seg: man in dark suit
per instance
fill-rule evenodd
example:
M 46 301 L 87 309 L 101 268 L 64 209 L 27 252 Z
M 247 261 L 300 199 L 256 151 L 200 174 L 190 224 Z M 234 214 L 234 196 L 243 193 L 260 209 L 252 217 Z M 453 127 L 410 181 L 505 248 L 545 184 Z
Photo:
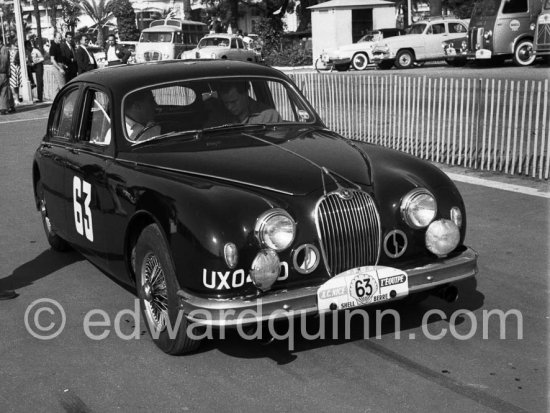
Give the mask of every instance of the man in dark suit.
M 66 82 L 68 82 L 74 78 L 77 74 L 77 64 L 76 60 L 75 49 L 73 41 L 73 36 L 72 32 L 67 32 L 65 35 L 65 41 L 62 42 L 60 46 L 61 50 L 61 54 L 63 62 L 66 66 L 65 74 Z
M 122 46 L 117 44 L 115 35 L 112 34 L 108 36 L 106 52 L 105 55 L 108 66 L 118 65 L 122 64 L 126 64 L 128 60 L 132 53 L 126 49 Z
M 78 73 L 79 75 L 86 72 L 98 68 L 96 60 L 94 56 L 87 48 L 88 38 L 84 33 L 80 38 L 79 42 L 79 46 L 75 50 Z

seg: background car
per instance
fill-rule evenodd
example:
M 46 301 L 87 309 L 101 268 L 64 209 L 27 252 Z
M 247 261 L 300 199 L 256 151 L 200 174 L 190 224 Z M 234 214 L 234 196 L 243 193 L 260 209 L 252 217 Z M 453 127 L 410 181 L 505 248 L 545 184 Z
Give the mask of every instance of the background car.
M 408 299 L 433 293 L 452 301 L 457 298 L 456 282 L 474 277 L 477 271 L 477 254 L 465 245 L 466 219 L 465 205 L 454 183 L 436 167 L 411 155 L 360 142 L 352 142 L 329 130 L 293 82 L 280 71 L 256 63 L 220 61 L 173 61 L 111 67 L 83 74 L 64 86 L 53 102 L 45 136 L 35 155 L 32 171 L 36 203 L 50 247 L 59 252 L 73 246 L 104 272 L 135 289 L 146 326 L 158 348 L 172 355 L 195 350 L 201 341 L 187 327 L 259 327 L 264 320 L 280 320 Z
M 209 34 L 202 38 L 196 48 L 182 53 L 181 59 L 219 59 L 236 60 L 253 62 L 257 62 L 261 61 L 261 54 L 252 49 L 247 48 L 244 43 L 242 38 L 237 35 L 231 34 L 220 33 L 216 34 Z
M 365 70 L 369 64 L 372 64 L 372 47 L 379 41 L 391 37 L 404 35 L 405 31 L 401 29 L 390 28 L 386 29 L 380 29 L 369 32 L 359 39 L 357 43 L 343 45 L 336 49 L 330 49 L 323 52 L 321 59 L 324 65 L 333 65 L 337 70 L 341 71 L 349 69 L 350 65 L 356 70 Z
M 373 51 L 373 59 L 380 69 L 390 69 L 394 64 L 398 68 L 409 68 L 413 66 L 415 62 L 422 62 L 434 60 L 442 60 L 446 57 L 444 51 L 441 45 L 443 41 L 447 41 L 463 37 L 467 32 L 468 27 L 466 22 L 458 19 L 444 18 L 435 18 L 428 20 L 419 22 L 412 25 L 405 36 L 401 36 L 397 38 L 384 39 L 375 45 Z

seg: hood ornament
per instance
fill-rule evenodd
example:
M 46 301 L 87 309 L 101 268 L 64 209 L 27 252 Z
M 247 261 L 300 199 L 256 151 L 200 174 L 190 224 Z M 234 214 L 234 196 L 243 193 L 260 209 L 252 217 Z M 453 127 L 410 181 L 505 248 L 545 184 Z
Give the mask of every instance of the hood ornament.
M 353 198 L 354 195 L 353 190 L 348 187 L 344 187 L 340 182 L 343 181 L 352 187 L 358 190 L 361 190 L 361 187 L 357 184 L 342 176 L 333 171 L 331 171 L 325 167 L 322 167 L 323 174 L 322 175 L 323 188 L 325 196 L 327 195 L 327 191 L 325 179 L 325 175 L 330 177 L 333 181 L 337 188 L 335 192 L 337 193 L 339 197 L 345 200 L 349 200 Z

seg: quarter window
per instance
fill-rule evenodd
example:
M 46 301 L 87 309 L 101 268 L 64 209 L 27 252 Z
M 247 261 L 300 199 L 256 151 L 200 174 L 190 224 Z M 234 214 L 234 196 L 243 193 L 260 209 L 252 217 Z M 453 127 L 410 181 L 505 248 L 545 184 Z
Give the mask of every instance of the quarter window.
M 83 139 L 93 144 L 100 145 L 109 145 L 111 140 L 111 127 L 110 104 L 108 96 L 104 92 L 98 91 L 90 91 L 88 95 L 90 104 L 87 118 L 87 129 L 85 127 Z
M 75 110 L 79 94 L 79 89 L 74 89 L 63 96 L 61 100 L 59 101 L 55 111 L 54 119 L 50 127 L 50 133 L 52 137 L 66 139 L 71 139 L 72 127 L 75 114 Z
M 444 34 L 445 32 L 445 25 L 442 23 L 438 24 L 433 24 L 428 30 L 427 34 Z

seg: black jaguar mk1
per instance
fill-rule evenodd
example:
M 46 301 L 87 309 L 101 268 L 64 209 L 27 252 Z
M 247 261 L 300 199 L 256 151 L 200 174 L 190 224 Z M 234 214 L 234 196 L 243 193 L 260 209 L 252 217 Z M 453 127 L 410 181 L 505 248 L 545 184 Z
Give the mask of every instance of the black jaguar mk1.
M 189 335 L 189 325 L 231 326 L 259 323 L 273 317 L 314 314 L 386 302 L 437 290 L 454 296 L 454 282 L 475 276 L 477 269 L 477 254 L 465 245 L 466 217 L 463 201 L 453 182 L 435 166 L 403 153 L 368 144 L 348 140 L 327 129 L 318 115 L 290 79 L 277 70 L 250 63 L 219 61 L 178 61 L 101 69 L 80 76 L 63 88 L 52 105 L 46 135 L 37 151 L 33 166 L 35 195 L 49 243 L 54 250 L 65 250 L 70 244 L 102 270 L 135 287 L 148 328 L 157 346 L 171 355 L 195 350 L 200 341 Z M 240 100 L 245 115 L 231 107 Z M 179 319 L 180 323 L 175 335 L 171 329 Z

